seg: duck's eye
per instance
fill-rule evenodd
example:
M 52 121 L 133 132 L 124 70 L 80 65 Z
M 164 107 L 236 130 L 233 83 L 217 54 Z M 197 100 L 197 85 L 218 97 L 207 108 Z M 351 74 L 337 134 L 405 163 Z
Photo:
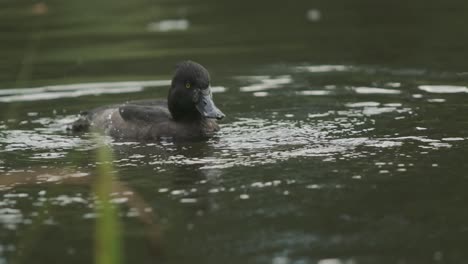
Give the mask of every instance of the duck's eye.
M 191 84 L 188 82 L 186 82 L 185 86 L 187 89 L 191 88 Z

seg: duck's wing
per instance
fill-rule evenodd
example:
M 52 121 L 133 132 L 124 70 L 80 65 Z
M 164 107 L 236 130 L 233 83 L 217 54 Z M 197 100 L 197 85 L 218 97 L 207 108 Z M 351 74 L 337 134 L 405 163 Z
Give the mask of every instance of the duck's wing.
M 160 122 L 167 121 L 171 119 L 171 115 L 167 108 L 159 106 L 143 105 L 130 104 L 124 105 L 119 107 L 119 111 L 120 115 L 125 121 L 132 122 L 136 122 L 138 121 L 148 123 L 156 123 Z
M 167 101 L 165 100 L 159 100 L 147 99 L 145 100 L 136 100 L 127 102 L 126 105 L 130 105 L 147 106 L 156 106 L 165 108 L 169 107 L 167 105 Z

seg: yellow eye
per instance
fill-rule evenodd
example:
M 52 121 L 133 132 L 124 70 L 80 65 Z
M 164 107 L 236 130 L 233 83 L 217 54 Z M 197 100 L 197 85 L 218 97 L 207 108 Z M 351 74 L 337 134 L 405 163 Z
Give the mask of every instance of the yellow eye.
M 191 85 L 188 81 L 185 85 L 185 86 L 187 89 L 191 87 Z

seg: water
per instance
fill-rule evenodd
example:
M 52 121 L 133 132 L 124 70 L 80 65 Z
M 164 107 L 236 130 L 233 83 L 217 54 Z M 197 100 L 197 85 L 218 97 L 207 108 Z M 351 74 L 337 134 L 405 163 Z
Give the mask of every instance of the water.
M 466 56 L 465 3 L 444 4 L 428 1 L 375 3 L 361 0 L 348 3 L 333 1 L 299 1 L 293 5 L 279 2 L 180 1 L 176 2 L 118 1 L 97 3 L 85 1 L 65 3 L 53 1 L 46 4 L 5 2 L 0 10 L 2 26 L 0 89 L 0 263 L 90 263 L 95 257 L 95 222 L 99 215 L 93 190 L 101 163 L 96 158 L 97 143 L 91 134 L 72 134 L 65 129 L 79 111 L 105 104 L 148 98 L 165 98 L 173 67 L 178 60 L 193 59 L 210 69 L 216 104 L 227 116 L 220 124 L 222 129 L 214 138 L 199 142 L 124 142 L 103 138 L 113 153 L 111 167 L 116 177 L 111 190 L 112 203 L 118 205 L 122 237 L 122 262 L 135 263 L 303 263 L 463 263 L 467 261 L 467 189 L 468 121 Z

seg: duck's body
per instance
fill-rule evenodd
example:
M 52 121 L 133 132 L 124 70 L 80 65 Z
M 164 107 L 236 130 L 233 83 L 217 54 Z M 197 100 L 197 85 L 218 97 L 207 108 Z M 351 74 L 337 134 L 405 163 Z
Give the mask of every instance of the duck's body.
M 123 104 L 104 106 L 82 113 L 81 117 L 72 124 L 72 131 L 82 131 L 90 128 L 99 130 L 115 138 L 138 140 L 152 140 L 165 137 L 186 138 L 208 137 L 220 129 L 215 120 L 225 117 L 216 107 L 211 98 L 208 72 L 200 65 L 189 61 L 179 64 L 174 77 L 167 101 L 159 100 L 153 100 L 131 101 Z

